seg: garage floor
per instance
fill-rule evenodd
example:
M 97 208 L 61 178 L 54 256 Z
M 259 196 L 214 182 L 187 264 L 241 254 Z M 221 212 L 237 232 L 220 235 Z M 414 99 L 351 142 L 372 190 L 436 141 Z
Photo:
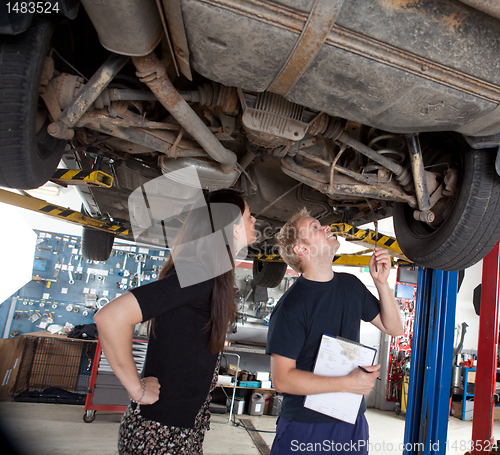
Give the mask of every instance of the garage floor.
M 84 423 L 82 419 L 84 411 L 82 406 L 33 403 L 0 402 L 0 413 L 3 428 L 23 446 L 27 455 L 65 455 L 69 454 L 82 455 L 117 455 L 116 443 L 120 414 L 115 412 L 97 412 L 94 423 Z M 252 424 L 258 430 L 263 430 L 269 433 L 257 432 L 262 437 L 264 450 L 260 453 L 249 434 L 244 428 L 227 423 L 227 416 L 213 414 L 211 428 L 205 439 L 204 455 L 226 454 L 237 455 L 258 455 L 266 452 L 266 446 L 271 446 L 274 435 L 276 417 L 242 415 L 237 417 L 237 422 L 242 420 L 246 425 Z M 397 446 L 403 442 L 404 423 L 404 415 L 397 416 L 392 412 L 369 409 L 366 414 L 370 425 L 371 447 L 370 454 L 396 455 L 401 453 Z M 464 455 L 464 446 L 471 437 L 472 423 L 463 421 L 450 416 L 448 436 L 449 444 L 447 455 Z M 500 437 L 500 422 L 495 422 L 496 437 Z

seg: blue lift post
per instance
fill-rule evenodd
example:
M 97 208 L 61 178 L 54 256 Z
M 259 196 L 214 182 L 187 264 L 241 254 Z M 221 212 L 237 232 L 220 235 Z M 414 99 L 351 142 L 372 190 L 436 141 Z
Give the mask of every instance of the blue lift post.
M 446 452 L 453 352 L 455 318 L 458 278 L 458 272 L 447 272 L 430 269 L 421 269 L 419 273 L 415 313 L 414 334 L 412 346 L 410 376 L 404 440 L 404 455 L 425 454 L 445 454 Z

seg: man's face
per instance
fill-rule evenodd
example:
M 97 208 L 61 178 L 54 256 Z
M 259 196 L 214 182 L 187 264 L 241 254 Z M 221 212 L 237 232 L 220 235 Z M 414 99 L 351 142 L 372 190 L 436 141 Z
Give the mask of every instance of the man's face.
M 301 220 L 297 223 L 300 238 L 299 245 L 300 245 L 308 249 L 308 254 L 312 257 L 326 257 L 331 260 L 340 246 L 340 244 L 335 234 L 330 229 L 329 225 L 322 226 L 320 222 L 314 218 L 309 217 Z

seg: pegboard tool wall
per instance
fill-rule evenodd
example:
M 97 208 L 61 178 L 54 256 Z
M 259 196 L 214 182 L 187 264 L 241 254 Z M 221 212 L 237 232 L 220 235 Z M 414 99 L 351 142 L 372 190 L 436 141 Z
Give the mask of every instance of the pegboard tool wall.
M 399 306 L 403 323 L 404 332 L 403 336 L 391 338 L 386 396 L 387 401 L 400 402 L 404 398 L 402 395 L 404 377 L 409 375 L 410 360 L 414 327 L 416 297 L 419 267 L 413 266 L 406 267 L 400 266 L 398 270 L 395 289 L 395 298 Z
M 134 287 L 156 280 L 158 274 L 168 257 L 168 250 L 136 246 L 115 242 L 110 258 L 106 262 L 88 261 L 81 256 L 81 237 L 63 235 L 40 231 L 34 231 L 38 234 L 33 269 L 33 280 L 24 286 L 0 305 L 0 327 L 4 336 L 16 336 L 41 330 L 52 324 L 64 326 L 67 322 L 74 326 L 93 323 L 93 313 L 104 304 Z

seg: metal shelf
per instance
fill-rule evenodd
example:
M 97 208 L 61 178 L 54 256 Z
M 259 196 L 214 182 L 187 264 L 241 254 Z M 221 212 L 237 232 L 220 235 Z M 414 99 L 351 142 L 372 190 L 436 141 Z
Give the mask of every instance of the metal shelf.
M 267 349 L 263 346 L 245 345 L 233 345 L 229 346 L 225 346 L 224 348 L 224 352 L 239 352 L 243 353 L 260 354 L 265 354 L 265 349 Z
M 466 401 L 471 398 L 474 398 L 475 393 L 467 393 L 468 376 L 469 372 L 476 372 L 476 367 L 467 367 L 461 366 L 462 370 L 462 374 L 464 382 L 464 390 L 455 395 L 463 395 L 462 402 L 462 411 L 461 420 L 466 420 L 465 415 L 467 411 L 466 408 Z M 500 374 L 500 369 L 497 369 L 497 374 Z M 499 407 L 497 404 L 495 407 Z M 467 412 L 472 412 L 471 410 Z M 467 420 L 472 420 L 471 418 Z

